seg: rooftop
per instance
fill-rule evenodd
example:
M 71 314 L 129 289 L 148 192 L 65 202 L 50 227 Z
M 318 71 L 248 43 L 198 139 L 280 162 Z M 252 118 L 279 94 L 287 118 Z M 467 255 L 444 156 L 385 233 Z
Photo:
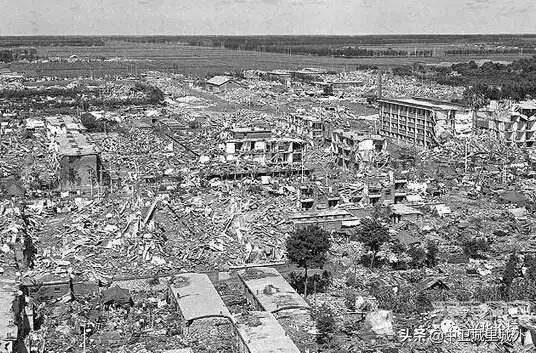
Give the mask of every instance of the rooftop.
M 299 353 L 299 350 L 291 339 L 287 335 L 276 319 L 271 313 L 258 311 L 248 312 L 248 316 L 243 315 L 236 317 L 237 321 L 237 329 L 238 333 L 247 346 L 250 353 Z
M 529 101 L 522 101 L 516 104 L 516 107 L 520 108 L 518 109 L 529 110 L 536 110 L 536 100 L 531 100 Z
M 68 133 L 67 135 L 63 135 L 56 138 L 56 142 L 58 146 L 58 153 L 63 156 L 76 156 L 93 155 L 99 153 L 98 148 L 94 144 L 90 143 L 85 135 L 77 133 Z
M 289 308 L 301 308 L 308 309 L 309 305 L 305 301 L 290 285 L 279 273 L 276 269 L 265 267 L 260 267 L 239 271 L 238 273 L 240 278 L 260 304 L 264 310 L 272 313 L 281 310 Z
M 180 275 L 176 277 L 174 283 L 170 285 L 170 289 L 173 294 L 186 321 L 209 317 L 226 317 L 231 318 L 231 315 L 209 278 L 206 274 L 189 273 Z
M 440 101 L 422 98 L 398 98 L 396 99 L 383 99 L 379 100 L 380 102 L 395 103 L 408 105 L 431 109 L 440 110 L 457 110 L 455 111 L 464 110 L 469 110 L 469 108 L 449 102 L 444 101 Z
M 207 79 L 207 83 L 212 85 L 219 86 L 220 86 L 232 80 L 232 78 L 227 76 L 215 76 L 208 80 Z
M 418 215 L 422 214 L 420 211 L 412 207 L 408 206 L 404 204 L 393 204 L 389 206 L 391 207 L 390 208 L 393 213 L 397 215 L 411 215 L 418 214 Z
M 293 142 L 298 143 L 305 144 L 305 141 L 301 139 L 286 137 L 250 137 L 246 138 L 240 138 L 230 139 L 225 142 L 232 143 L 237 143 L 251 141 L 255 141 L 276 142 Z
M 68 130 L 73 130 L 71 129 L 80 130 L 85 130 L 85 127 L 75 118 L 71 116 L 53 116 L 45 118 L 46 125 L 57 126 L 65 125 Z

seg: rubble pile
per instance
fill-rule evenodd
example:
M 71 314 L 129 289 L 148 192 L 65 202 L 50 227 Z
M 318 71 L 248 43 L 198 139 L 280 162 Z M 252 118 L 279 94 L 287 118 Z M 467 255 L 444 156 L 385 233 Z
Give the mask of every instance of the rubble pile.
M 184 333 L 179 310 L 171 302 L 164 277 L 183 272 L 206 272 L 232 313 L 246 313 L 254 308 L 234 272 L 238 266 L 286 265 L 286 240 L 297 229 L 315 223 L 329 231 L 332 245 L 324 268 L 333 274 L 324 293 L 315 293 L 308 300 L 312 307 L 327 304 L 337 317 L 333 352 L 342 347 L 350 349 L 403 348 L 390 336 L 404 324 L 433 321 L 438 314 L 429 308 L 440 300 L 481 300 L 482 289 L 498 285 L 508 253 L 536 250 L 536 243 L 532 238 L 536 223 L 532 213 L 536 201 L 535 154 L 484 135 L 443 136 L 441 146 L 420 150 L 398 146 L 386 137 L 376 137 L 378 117 L 358 103 L 377 90 L 378 71 L 360 71 L 319 77 L 327 82 L 342 83 L 332 97 L 321 90 L 325 82 L 291 82 L 287 84 L 255 78 L 240 80 L 216 93 L 181 75 L 152 72 L 137 80 L 82 80 L 46 84 L 33 81 L 47 95 L 35 97 L 37 120 L 52 117 L 51 105 L 75 101 L 64 114 L 76 119 L 110 123 L 90 132 L 78 126 L 96 148 L 89 151 L 76 147 L 73 135 L 66 132 L 67 158 L 55 160 L 44 131 L 50 127 L 23 128 L 23 117 L 9 115 L 9 121 L 19 121 L 12 129 L 2 127 L 0 142 L 0 177 L 15 176 L 29 192 L 11 192 L 0 205 L 0 276 L 19 277 L 34 285 L 44 299 L 32 303 L 37 327 L 31 333 L 32 346 L 39 351 L 122 351 L 157 352 L 166 349 L 192 348 L 204 352 L 224 352 L 235 344 L 230 325 L 212 320 L 194 322 L 190 337 Z M 383 74 L 382 91 L 383 97 L 418 96 L 440 99 L 459 98 L 463 89 L 422 82 L 411 78 Z M 284 310 L 276 315 L 286 332 L 302 350 L 318 351 L 318 331 L 310 312 L 299 315 Z M 368 246 L 357 228 L 371 215 L 389 236 L 378 249 Z M 70 178 L 77 184 L 75 169 L 98 171 L 89 182 L 89 191 L 79 187 L 56 187 L 55 178 Z M 356 167 L 340 155 L 363 148 L 368 162 Z M 94 283 L 89 296 L 74 295 L 75 279 L 83 284 Z M 57 295 L 52 279 L 67 279 L 68 294 Z M 151 101 L 148 86 L 160 89 L 166 97 L 157 103 Z M 9 101 L 9 112 L 28 104 L 28 96 Z M 487 244 L 482 254 L 470 254 L 472 240 Z M 416 309 L 416 300 L 433 302 L 422 312 Z M 335 130 L 356 134 L 337 142 Z M 431 259 L 429 244 L 437 245 L 437 259 Z M 58 172 L 62 163 L 68 177 Z M 288 265 L 287 272 L 300 271 Z M 409 301 L 400 304 L 408 292 Z
M 388 73 L 382 75 L 382 97 L 387 98 L 412 97 L 425 97 L 442 100 L 451 101 L 452 99 L 461 98 L 465 87 L 455 87 L 438 84 L 434 82 L 425 81 L 412 77 L 398 76 Z M 338 75 L 330 76 L 325 79 L 328 81 L 333 82 L 356 81 L 362 84 L 357 87 L 352 87 L 348 89 L 350 95 L 360 96 L 371 93 L 376 94 L 378 87 L 378 73 L 372 69 L 367 71 L 363 71 L 345 72 Z

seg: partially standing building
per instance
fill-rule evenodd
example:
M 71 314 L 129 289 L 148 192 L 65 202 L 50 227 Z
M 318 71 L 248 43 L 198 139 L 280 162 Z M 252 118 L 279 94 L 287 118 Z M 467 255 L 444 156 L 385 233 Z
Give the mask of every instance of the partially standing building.
M 359 169 L 366 165 L 374 163 L 377 156 L 384 151 L 386 145 L 385 140 L 382 136 L 374 134 L 365 134 L 358 131 L 354 131 L 339 129 L 334 129 L 332 135 L 331 144 L 331 148 L 335 155 L 337 165 L 350 169 L 354 168 Z
M 20 305 L 21 303 L 21 297 L 17 294 L 18 290 L 14 280 L 6 279 L 2 279 L 0 282 L 0 351 L 10 353 L 15 351 L 15 346 L 21 344 L 20 340 L 19 329 L 24 327 L 22 318 Z
M 514 103 L 510 101 L 501 102 L 493 101 L 489 106 L 478 111 L 476 124 L 477 128 L 480 133 L 487 133 L 508 143 L 516 145 L 520 147 L 534 147 L 536 143 L 536 100 L 531 100 Z
M 419 98 L 400 98 L 398 99 L 382 99 L 378 101 L 380 106 L 379 115 L 379 130 L 380 134 L 386 137 L 409 144 L 426 148 L 437 145 L 441 136 L 453 136 L 466 133 L 472 131 L 473 119 L 473 113 L 470 108 L 460 105 L 441 101 Z
M 214 93 L 225 92 L 226 90 L 238 87 L 238 84 L 234 81 L 232 77 L 226 76 L 215 76 L 210 79 L 206 81 L 206 89 Z
M 89 192 L 100 181 L 100 150 L 92 143 L 88 139 L 85 135 L 76 133 L 72 134 L 68 134 L 56 137 L 53 149 L 54 149 L 58 164 L 58 175 L 62 189 L 79 189 L 83 192 Z
M 255 128 L 237 128 L 232 131 L 232 138 L 227 140 L 224 145 L 225 151 L 225 159 L 228 161 L 240 160 L 247 161 L 254 161 L 266 165 L 272 165 L 279 164 L 286 165 L 296 163 L 301 163 L 303 159 L 302 157 L 305 146 L 304 140 L 289 138 L 282 138 L 272 137 L 271 130 Z

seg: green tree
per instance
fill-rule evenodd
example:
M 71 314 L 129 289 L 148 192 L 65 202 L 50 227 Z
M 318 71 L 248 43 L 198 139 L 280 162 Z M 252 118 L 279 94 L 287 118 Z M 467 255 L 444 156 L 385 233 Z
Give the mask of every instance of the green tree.
M 375 259 L 378 252 L 383 244 L 391 240 L 391 238 L 387 228 L 377 219 L 364 219 L 361 224 L 361 225 L 356 231 L 355 235 L 359 241 L 363 243 L 373 254 L 372 259 L 370 263 L 370 268 L 373 268 Z
M 325 303 L 318 308 L 314 311 L 313 315 L 315 319 L 318 332 L 317 340 L 319 344 L 324 344 L 330 342 L 336 329 L 335 315 L 330 307 Z
M 328 232 L 317 226 L 308 227 L 296 230 L 286 241 L 287 256 L 289 260 L 304 269 L 305 277 L 305 285 L 304 296 L 307 296 L 308 269 L 314 266 L 322 267 L 326 261 L 327 257 L 327 253 L 331 244 Z
M 516 254 L 512 253 L 510 256 L 508 261 L 505 266 L 502 278 L 502 293 L 505 300 L 509 297 L 510 293 L 511 286 L 513 281 L 517 275 L 517 270 L 518 258 Z
M 408 255 L 409 255 L 411 259 L 409 265 L 413 268 L 422 268 L 424 265 L 426 258 L 426 253 L 424 249 L 419 246 L 414 246 L 409 249 L 408 250 Z
M 437 264 L 437 258 L 439 253 L 439 249 L 436 243 L 432 241 L 431 241 L 426 244 L 426 258 L 425 262 L 427 266 L 431 268 L 436 266 Z
M 477 259 L 486 258 L 481 254 L 489 250 L 489 245 L 486 240 L 482 239 L 468 239 L 470 240 L 465 240 L 462 244 L 464 254 L 471 258 Z

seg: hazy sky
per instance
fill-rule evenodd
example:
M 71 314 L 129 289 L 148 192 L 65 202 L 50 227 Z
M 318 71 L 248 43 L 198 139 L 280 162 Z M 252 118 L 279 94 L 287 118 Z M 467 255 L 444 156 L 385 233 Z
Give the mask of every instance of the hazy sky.
M 377 34 L 446 33 L 536 33 L 536 0 L 0 0 L 0 35 L 65 34 L 177 34 Z

